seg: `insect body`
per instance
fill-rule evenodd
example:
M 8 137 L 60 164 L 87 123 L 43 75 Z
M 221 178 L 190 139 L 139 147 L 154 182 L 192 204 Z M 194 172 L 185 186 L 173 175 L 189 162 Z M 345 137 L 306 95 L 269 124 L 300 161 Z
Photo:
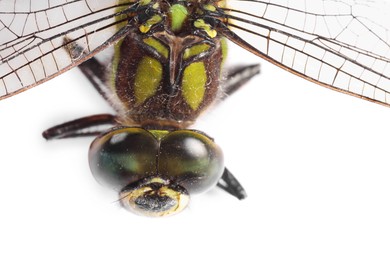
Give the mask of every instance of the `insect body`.
M 112 59 L 110 73 L 100 76 L 95 71 L 103 71 L 102 65 L 94 58 L 81 65 L 82 71 L 91 76 L 91 80 L 99 88 L 99 81 L 110 85 L 110 89 L 98 89 L 103 95 L 118 111 L 117 116 L 91 117 L 47 130 L 43 135 L 48 139 L 77 135 L 74 131 L 86 130 L 89 125 L 110 122 L 120 126 L 100 135 L 92 144 L 90 150 L 90 168 L 98 181 L 120 191 L 120 200 L 125 207 L 138 213 L 154 216 L 160 216 L 178 212 L 187 206 L 189 194 L 199 193 L 215 186 L 224 173 L 225 184 L 224 188 L 240 199 L 245 197 L 245 191 L 224 167 L 222 151 L 208 136 L 198 131 L 180 130 L 190 125 L 216 98 L 219 92 L 223 57 L 226 53 L 226 44 L 222 36 L 218 34 L 206 20 L 202 19 L 203 13 L 209 9 L 216 10 L 216 6 L 200 1 L 183 1 L 175 2 L 155 1 L 142 1 L 133 5 L 122 8 L 123 15 L 127 20 L 125 36 L 115 46 L 115 53 Z M 244 81 L 258 72 L 257 66 L 249 66 L 235 72 L 236 77 Z M 72 38 L 66 38 L 69 54 L 74 60 L 83 55 L 83 49 L 72 42 Z M 235 83 L 229 88 L 233 89 L 241 84 Z
M 390 61 L 389 26 L 374 22 L 379 15 L 366 12 L 379 7 L 370 2 L 321 0 L 303 1 L 236 1 L 240 7 L 231 7 L 223 1 L 211 0 L 105 0 L 48 1 L 42 4 L 35 1 L 4 0 L 1 18 L 0 39 L 0 91 L 3 97 L 11 96 L 43 82 L 58 74 L 78 65 L 99 92 L 117 111 L 116 115 L 95 115 L 75 120 L 44 131 L 44 137 L 49 139 L 100 134 L 90 147 L 90 168 L 98 181 L 119 191 L 121 203 L 127 208 L 141 214 L 160 216 L 179 212 L 187 205 L 190 194 L 204 191 L 216 185 L 240 199 L 246 197 L 243 188 L 224 166 L 222 152 L 209 136 L 199 131 L 187 130 L 194 120 L 212 104 L 222 99 L 220 92 L 231 94 L 260 70 L 257 65 L 240 67 L 227 73 L 226 80 L 223 80 L 222 66 L 226 56 L 226 39 L 284 69 L 328 88 L 388 106 L 390 102 Z M 112 58 L 105 63 L 93 56 L 104 50 L 111 51 Z M 92 127 L 107 124 L 115 127 L 106 132 L 96 131 Z M 245 34 L 253 35 L 251 40 Z M 21 19 L 23 26 L 17 24 Z

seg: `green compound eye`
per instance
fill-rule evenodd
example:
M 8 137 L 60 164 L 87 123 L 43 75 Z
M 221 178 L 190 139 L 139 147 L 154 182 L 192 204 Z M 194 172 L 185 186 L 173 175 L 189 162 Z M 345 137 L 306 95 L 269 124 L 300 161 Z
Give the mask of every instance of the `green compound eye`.
M 98 182 L 117 190 L 121 189 L 130 183 L 133 183 L 148 176 L 156 175 L 158 149 L 159 145 L 157 139 L 149 132 L 140 128 L 119 128 L 111 131 L 103 135 L 96 138 L 90 146 L 89 157 L 89 162 L 91 171 Z
M 161 141 L 159 155 L 158 171 L 163 176 L 167 176 L 178 184 L 186 189 L 190 194 L 203 192 L 216 185 L 222 174 L 224 169 L 223 156 L 221 149 L 208 137 L 198 132 L 187 130 L 178 130 L 166 135 Z

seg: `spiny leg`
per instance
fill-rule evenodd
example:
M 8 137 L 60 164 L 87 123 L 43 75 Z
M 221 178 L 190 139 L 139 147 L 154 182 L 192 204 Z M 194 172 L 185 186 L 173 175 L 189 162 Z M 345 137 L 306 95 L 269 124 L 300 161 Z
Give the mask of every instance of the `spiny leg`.
M 248 196 L 247 195 L 244 189 L 237 179 L 234 176 L 226 167 L 221 178 L 217 184 L 217 186 L 235 197 L 240 200 L 244 199 Z
M 227 78 L 223 86 L 223 95 L 219 101 L 219 103 L 231 95 L 256 75 L 260 73 L 260 67 L 259 63 L 254 65 L 242 66 L 231 69 L 227 74 Z M 247 195 L 243 187 L 230 171 L 226 167 L 222 176 L 217 185 L 219 187 L 240 200 L 245 199 Z
M 110 114 L 99 114 L 85 117 L 70 121 L 50 128 L 42 133 L 43 137 L 47 140 L 75 137 L 88 136 L 96 136 L 104 130 L 96 128 L 105 125 L 114 126 L 112 125 L 117 125 L 115 116 Z M 104 90 L 105 89 L 106 75 L 106 67 L 102 64 L 93 56 L 92 58 L 82 63 L 78 67 L 91 83 L 94 87 L 105 100 L 109 101 Z M 72 59 L 76 59 L 85 54 L 83 47 L 72 41 L 73 40 L 65 36 L 64 43 L 67 47 L 67 52 Z
M 221 98 L 223 99 L 219 101 L 221 101 L 225 99 L 231 95 L 236 91 L 242 87 L 246 83 L 255 76 L 260 73 L 260 64 L 256 64 L 254 65 L 240 66 L 229 70 L 225 81 L 222 90 L 224 95 Z
M 92 84 L 94 87 L 105 100 L 108 101 L 107 94 L 104 90 L 105 86 L 104 82 L 106 82 L 106 71 L 105 73 L 106 68 L 94 57 L 91 58 L 80 65 L 78 67 L 87 78 Z
M 81 118 L 74 120 L 52 127 L 48 129 L 42 133 L 43 137 L 47 140 L 68 138 L 72 137 L 95 136 L 99 134 L 105 130 L 115 125 L 117 125 L 116 116 L 109 114 L 99 114 Z M 105 125 L 107 125 L 106 129 L 102 129 L 100 128 Z
M 78 67 L 81 71 L 91 83 L 98 92 L 105 100 L 109 102 L 106 91 L 105 92 L 106 87 L 105 82 L 107 81 L 106 77 L 106 73 L 107 67 L 102 64 L 94 57 L 92 57 L 79 65 Z M 70 43 L 73 41 L 69 38 L 65 37 L 63 42 L 66 43 L 68 55 L 73 59 L 76 59 L 81 56 L 86 55 L 83 47 L 75 43 Z

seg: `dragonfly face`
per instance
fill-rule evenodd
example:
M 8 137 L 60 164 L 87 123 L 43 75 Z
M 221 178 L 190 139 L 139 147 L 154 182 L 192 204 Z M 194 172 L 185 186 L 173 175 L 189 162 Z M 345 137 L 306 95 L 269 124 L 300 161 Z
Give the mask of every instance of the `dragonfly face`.
M 215 101 L 220 101 L 221 92 L 229 95 L 258 72 L 258 66 L 244 66 L 227 73 L 227 80 L 221 80 L 221 69 L 226 53 L 226 39 L 280 67 L 297 75 L 331 89 L 387 106 L 390 104 L 390 27 L 388 19 L 380 20 L 379 11 L 388 9 L 372 2 L 319 0 L 291 2 L 287 1 L 177 1 L 143 0 L 139 1 L 89 0 L 47 2 L 3 0 L 0 15 L 0 91 L 3 98 L 11 96 L 43 82 L 77 65 L 102 95 L 116 109 L 117 115 L 97 115 L 69 122 L 47 130 L 43 135 L 48 139 L 101 134 L 91 145 L 90 156 L 91 170 L 98 181 L 119 191 L 123 205 L 143 214 L 160 216 L 174 213 L 183 209 L 188 201 L 188 194 L 206 190 L 216 184 L 240 199 L 246 195 L 239 183 L 223 165 L 222 154 L 211 138 L 201 132 L 185 130 L 201 113 Z M 107 132 L 95 131 L 90 127 L 107 124 L 118 127 Z M 111 51 L 109 59 L 93 58 L 104 50 Z

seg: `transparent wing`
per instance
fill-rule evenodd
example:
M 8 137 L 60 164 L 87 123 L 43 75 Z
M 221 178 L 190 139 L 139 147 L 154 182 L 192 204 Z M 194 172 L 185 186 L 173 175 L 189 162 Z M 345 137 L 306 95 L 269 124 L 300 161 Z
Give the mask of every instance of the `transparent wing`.
M 115 40 L 116 34 L 123 26 L 119 12 L 124 7 L 133 1 L 113 0 L 0 0 L 0 99 L 8 97 L 41 83 L 77 65 L 107 46 L 111 41 Z M 77 47 L 77 51 L 72 51 Z
M 385 105 L 390 107 L 390 5 L 388 1 L 336 0 L 269 0 L 265 1 L 245 0 L 232 0 L 224 11 L 228 13 L 230 28 L 242 39 L 250 44 L 255 48 L 249 50 L 269 61 L 293 73 L 331 89 L 345 93 Z

